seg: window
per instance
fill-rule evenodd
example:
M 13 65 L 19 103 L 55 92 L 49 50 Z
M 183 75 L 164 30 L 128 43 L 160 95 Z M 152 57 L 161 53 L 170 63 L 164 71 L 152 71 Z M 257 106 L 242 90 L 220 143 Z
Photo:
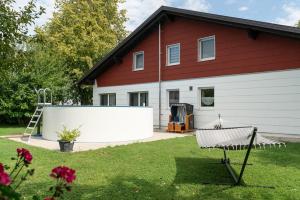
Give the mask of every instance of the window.
M 135 52 L 133 55 L 133 69 L 134 71 L 143 70 L 144 68 L 144 52 L 142 51 L 138 52 Z
M 179 44 L 168 45 L 167 48 L 167 64 L 168 66 L 173 65 L 181 64 L 180 63 L 180 44 L 178 43 Z
M 112 94 L 100 94 L 100 105 L 103 106 L 116 106 L 116 94 L 114 93 L 110 93 Z
M 179 103 L 179 90 L 170 90 L 169 92 L 168 90 L 169 102 L 169 106 L 170 108 L 172 104 Z
M 140 106 L 145 106 L 143 107 L 148 106 L 148 93 L 146 92 L 142 92 L 144 93 L 140 93 Z
M 148 92 L 132 92 L 134 93 L 129 93 L 129 106 L 148 106 Z
M 202 88 L 200 89 L 201 97 L 201 107 L 214 107 L 214 88 Z
M 139 96 L 138 98 L 139 94 L 137 93 L 130 93 L 129 96 L 129 105 L 132 106 L 137 106 L 139 105 L 138 101 L 139 103 Z
M 212 36 L 208 37 L 199 39 L 198 48 L 198 53 L 199 53 L 198 57 L 199 61 L 203 61 L 216 59 L 215 58 L 215 36 Z

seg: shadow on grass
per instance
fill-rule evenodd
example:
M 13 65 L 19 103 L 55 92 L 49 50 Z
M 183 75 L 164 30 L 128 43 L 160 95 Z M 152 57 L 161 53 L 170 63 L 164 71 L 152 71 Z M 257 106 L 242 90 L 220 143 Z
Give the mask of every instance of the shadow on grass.
M 80 183 L 74 184 L 72 191 L 65 194 L 65 199 L 76 199 L 89 200 L 102 199 L 130 200 L 139 199 L 137 200 L 156 199 L 175 199 L 175 186 L 165 185 L 160 182 L 151 181 L 151 182 L 135 177 L 120 176 L 116 176 L 103 185 L 85 185 L 84 183 Z M 33 184 L 30 188 L 26 188 L 29 199 L 33 194 L 37 194 L 37 188 L 41 188 L 39 189 L 44 192 L 39 194 L 43 197 L 51 194 L 46 192 L 50 185 L 46 183 L 40 183 L 37 185 Z
M 203 184 L 226 185 L 232 185 L 233 183 L 232 179 L 228 173 L 224 165 L 220 163 L 220 159 L 206 158 L 175 158 L 177 171 L 174 183 L 179 184 L 190 183 L 199 184 Z
M 116 176 L 108 182 L 103 185 L 86 185 L 83 183 L 79 184 L 75 184 L 71 192 L 66 194 L 65 199 L 96 200 L 94 199 L 109 200 L 153 200 L 151 199 L 160 200 L 180 200 L 207 199 L 230 199 L 235 200 L 231 193 L 226 192 L 226 190 L 232 188 L 228 186 L 213 187 L 204 185 L 202 186 L 198 183 L 193 186 L 197 188 L 194 193 L 185 190 L 190 187 L 189 183 L 184 186 L 175 183 L 167 184 L 162 180 L 152 180 L 150 181 L 136 177 L 132 176 Z M 49 184 L 45 183 L 40 183 L 37 185 L 31 183 L 30 188 L 26 188 L 28 194 L 32 194 L 27 196 L 30 200 L 31 195 L 39 193 L 43 197 L 51 194 L 49 193 L 44 194 L 48 187 L 49 189 Z M 37 191 L 39 187 L 40 192 Z

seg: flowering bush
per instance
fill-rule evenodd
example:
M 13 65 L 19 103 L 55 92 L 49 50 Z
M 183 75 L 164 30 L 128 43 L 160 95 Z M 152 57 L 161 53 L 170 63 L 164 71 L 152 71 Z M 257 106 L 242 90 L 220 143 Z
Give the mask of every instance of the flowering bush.
M 16 160 L 15 166 L 9 174 L 6 170 L 10 169 L 9 167 L 0 163 L 0 200 L 17 200 L 21 199 L 21 194 L 16 191 L 22 183 L 27 180 L 28 176 L 32 176 L 34 173 L 34 169 L 30 169 L 29 167 L 32 162 L 33 157 L 31 153 L 27 149 L 23 148 L 17 148 L 17 156 L 15 159 L 13 156 L 12 160 Z M 53 194 L 50 196 L 43 199 L 45 200 L 56 200 L 62 197 L 65 191 L 71 191 L 71 185 L 76 178 L 75 172 L 76 171 L 72 169 L 65 166 L 59 166 L 51 170 L 50 177 L 56 179 L 54 186 L 50 187 L 49 191 Z M 33 196 L 33 200 L 40 200 L 41 198 L 37 196 Z M 25 167 L 27 170 L 23 172 Z
M 50 187 L 50 191 L 54 192 L 52 193 L 54 194 L 50 197 L 45 198 L 44 200 L 54 200 L 62 196 L 64 192 L 64 190 L 69 191 L 71 191 L 71 186 L 70 184 L 76 179 L 75 170 L 72 169 L 65 166 L 60 166 L 55 168 L 53 168 L 51 174 L 49 175 L 55 179 L 56 179 L 56 186 L 54 187 Z
M 29 163 L 30 165 L 32 160 L 32 156 L 31 154 L 27 149 L 23 148 L 20 149 L 19 147 L 17 150 L 18 157 L 21 159 L 23 159 L 24 163 L 28 165 Z
M 11 180 L 8 174 L 4 171 L 4 167 L 2 163 L 0 163 L 0 185 L 8 186 L 11 182 Z

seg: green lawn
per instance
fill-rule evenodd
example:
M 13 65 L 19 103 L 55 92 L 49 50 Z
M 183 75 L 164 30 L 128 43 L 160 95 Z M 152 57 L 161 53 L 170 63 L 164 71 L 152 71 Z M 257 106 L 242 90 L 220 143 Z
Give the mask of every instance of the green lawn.
M 196 199 L 229 199 L 233 200 L 240 199 L 300 199 L 300 144 L 288 144 L 287 148 L 259 150 L 253 150 L 249 162 L 254 164 L 247 167 L 245 172 L 244 181 L 250 185 L 268 185 L 275 186 L 275 189 L 252 187 L 233 187 L 227 184 L 232 182 L 223 165 L 212 163 L 219 162 L 223 152 L 219 150 L 202 150 L 198 148 L 194 136 L 167 140 L 101 149 L 93 151 L 74 153 L 63 153 L 32 147 L 0 138 L 0 162 L 11 163 L 10 158 L 14 154 L 17 147 L 24 147 L 30 149 L 34 157 L 33 166 L 36 170 L 36 175 L 21 188 L 28 198 L 36 193 L 46 195 L 47 189 L 51 184 L 51 180 L 48 176 L 52 167 L 63 164 L 73 168 L 77 170 L 78 177 L 73 188 L 73 192 L 68 194 L 66 199 L 118 199 L 135 199 L 139 200 L 154 199 L 164 200 L 179 199 L 187 200 Z M 242 162 L 245 151 L 229 151 L 232 162 Z M 236 171 L 241 167 L 235 164 Z M 216 184 L 203 184 L 209 181 Z M 225 185 L 217 185 L 221 183 Z
M 12 126 L 0 125 L 0 136 L 8 135 L 21 134 L 23 133 L 26 127 L 22 126 Z

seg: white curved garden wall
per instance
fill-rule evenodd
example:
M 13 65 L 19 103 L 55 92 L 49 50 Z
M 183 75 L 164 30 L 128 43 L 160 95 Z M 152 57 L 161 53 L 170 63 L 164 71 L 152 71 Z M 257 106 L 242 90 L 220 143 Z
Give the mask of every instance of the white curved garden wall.
M 65 126 L 69 129 L 79 128 L 81 134 L 77 141 L 78 142 L 112 142 L 136 140 L 151 137 L 153 134 L 153 109 L 144 107 L 112 107 L 84 106 L 48 106 L 44 108 L 43 117 L 43 133 L 42 131 L 43 138 L 54 141 L 58 140 L 57 133 L 59 131 Z

